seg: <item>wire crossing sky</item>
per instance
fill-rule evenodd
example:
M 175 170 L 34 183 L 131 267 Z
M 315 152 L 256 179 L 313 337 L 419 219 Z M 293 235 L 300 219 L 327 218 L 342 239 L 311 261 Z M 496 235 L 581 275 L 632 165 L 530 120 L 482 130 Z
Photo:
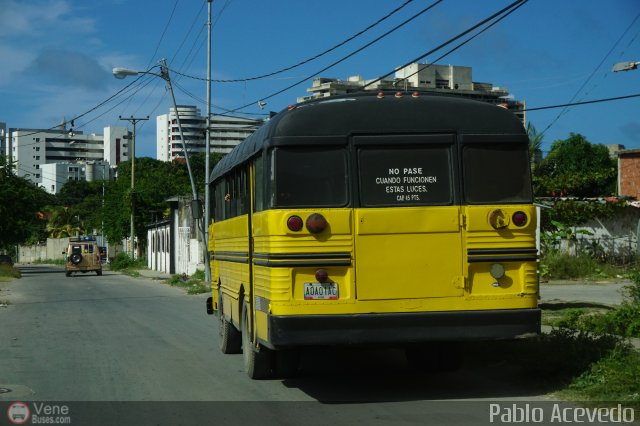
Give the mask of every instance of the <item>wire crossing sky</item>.
M 5 60 L 0 68 L 0 120 L 10 128 L 48 129 L 75 118 L 75 128 L 86 133 L 102 133 L 105 126 L 124 126 L 117 116 L 166 114 L 171 104 L 163 80 L 152 76 L 138 79 L 117 80 L 110 74 L 113 66 L 144 70 L 166 57 L 179 104 L 195 105 L 205 112 L 207 0 L 159 0 L 153 3 L 118 0 L 1 0 L 0 52 Z M 249 80 L 212 84 L 212 103 L 215 114 L 227 114 L 242 105 L 248 107 L 232 114 L 258 117 L 282 110 L 305 94 L 315 77 L 342 78 L 358 75 L 365 79 L 375 79 L 446 42 L 514 1 L 446 0 L 416 17 L 436 1 L 392 0 L 383 2 L 326 0 L 321 4 L 288 0 L 273 2 L 249 2 L 241 0 L 223 0 L 213 2 L 213 80 Z M 553 122 L 544 135 L 543 148 L 546 152 L 554 140 L 567 138 L 571 132 L 584 134 L 590 142 L 640 148 L 640 99 L 634 97 L 640 89 L 640 71 L 611 73 L 614 62 L 640 61 L 640 18 L 640 3 L 636 0 L 609 0 L 606 4 L 593 0 L 538 0 L 529 2 L 473 39 L 473 32 L 423 60 L 472 68 L 473 80 L 507 88 L 515 99 L 526 101 L 528 120 L 541 130 Z M 137 155 L 154 157 L 156 136 L 154 119 L 137 129 Z M 255 101 L 268 98 L 262 111 Z M 566 113 L 559 113 L 558 105 L 569 105 Z

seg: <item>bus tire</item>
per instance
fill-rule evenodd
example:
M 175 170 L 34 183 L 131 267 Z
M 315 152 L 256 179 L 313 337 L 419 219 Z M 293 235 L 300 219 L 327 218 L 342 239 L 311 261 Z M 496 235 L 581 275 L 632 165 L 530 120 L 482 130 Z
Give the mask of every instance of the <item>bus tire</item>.
M 273 352 L 267 348 L 258 345 L 256 349 L 253 344 L 253 332 L 247 304 L 243 302 L 241 328 L 242 326 L 242 348 L 244 365 L 245 371 L 251 379 L 263 379 L 268 378 L 271 374 L 272 370 Z
M 218 316 L 219 328 L 218 332 L 219 338 L 219 348 L 223 354 L 237 354 L 241 352 L 242 344 L 241 334 L 230 321 L 227 321 L 222 310 L 222 298 L 220 294 L 218 304 Z

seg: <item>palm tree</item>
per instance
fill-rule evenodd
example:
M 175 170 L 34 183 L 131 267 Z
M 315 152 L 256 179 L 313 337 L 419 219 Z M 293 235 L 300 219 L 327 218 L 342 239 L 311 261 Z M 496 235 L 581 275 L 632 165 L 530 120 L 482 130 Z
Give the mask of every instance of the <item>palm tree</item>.
M 74 215 L 70 208 L 65 206 L 58 206 L 53 209 L 51 218 L 47 225 L 47 229 L 50 238 L 62 238 L 80 235 L 84 233 L 85 230 L 79 220 L 78 216 Z
M 528 121 L 526 130 L 528 135 L 529 141 L 529 152 L 532 172 L 535 169 L 542 159 L 542 152 L 541 148 L 543 140 L 544 134 L 542 133 L 538 133 L 534 126 L 531 122 Z

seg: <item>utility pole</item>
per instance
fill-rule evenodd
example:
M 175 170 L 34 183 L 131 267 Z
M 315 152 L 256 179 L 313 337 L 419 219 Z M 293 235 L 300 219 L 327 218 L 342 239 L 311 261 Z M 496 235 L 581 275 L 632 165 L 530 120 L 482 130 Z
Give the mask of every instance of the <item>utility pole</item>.
M 129 121 L 133 126 L 131 145 L 131 159 L 130 157 L 131 165 L 131 205 L 130 228 L 131 251 L 130 252 L 132 260 L 135 258 L 135 229 L 134 225 L 135 205 L 135 197 L 134 193 L 135 183 L 135 149 L 136 127 L 137 122 L 148 120 L 149 116 L 145 118 L 135 118 L 132 116 L 129 118 L 124 118 L 120 115 L 118 119 Z
M 205 153 L 205 202 L 203 226 L 203 236 L 205 271 L 205 282 L 211 284 L 211 278 L 210 259 L 208 243 L 209 241 L 209 233 L 208 229 L 210 221 L 210 190 L 209 185 L 210 163 L 210 148 L 211 116 L 211 40 L 212 22 L 211 18 L 212 12 L 212 0 L 208 0 L 208 41 L 207 96 L 206 130 Z

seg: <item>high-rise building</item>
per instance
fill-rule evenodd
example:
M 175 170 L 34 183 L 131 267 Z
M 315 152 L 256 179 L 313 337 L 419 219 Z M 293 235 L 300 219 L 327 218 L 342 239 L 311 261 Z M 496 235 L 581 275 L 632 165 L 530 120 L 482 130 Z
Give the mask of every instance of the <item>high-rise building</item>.
M 52 184 L 56 193 L 62 185 L 63 181 L 49 182 L 43 182 L 43 165 L 61 163 L 68 169 L 70 164 L 83 164 L 86 173 L 86 165 L 104 162 L 114 168 L 119 162 L 130 160 L 130 147 L 129 143 L 130 133 L 126 128 L 118 127 L 106 127 L 103 135 L 93 134 L 85 134 L 80 131 L 68 130 L 62 124 L 60 129 L 9 129 L 11 158 L 15 164 L 15 173 L 19 176 L 24 177 L 51 192 Z
M 212 153 L 227 153 L 255 131 L 259 126 L 263 124 L 263 120 L 250 119 L 230 116 L 212 116 L 211 123 L 210 144 Z M 184 156 L 180 133 L 174 108 L 170 108 L 169 114 L 159 115 L 156 120 L 157 130 L 157 159 L 163 161 L 170 161 L 176 158 Z M 196 106 L 182 105 L 177 105 L 178 111 L 187 148 L 189 154 L 205 152 L 205 139 L 206 117 L 201 115 L 200 111 Z

